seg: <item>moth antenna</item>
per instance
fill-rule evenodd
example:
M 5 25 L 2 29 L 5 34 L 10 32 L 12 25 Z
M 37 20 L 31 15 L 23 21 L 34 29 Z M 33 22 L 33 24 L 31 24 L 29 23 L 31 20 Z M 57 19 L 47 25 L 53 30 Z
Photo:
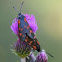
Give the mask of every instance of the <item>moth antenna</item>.
M 19 13 L 17 9 L 13 6 L 13 7 L 15 10 L 16 11 Z
M 46 53 L 52 57 L 54 57 L 54 56 L 47 52 Z
M 21 4 L 20 11 L 21 13 L 22 4 L 23 6 L 24 0 Z

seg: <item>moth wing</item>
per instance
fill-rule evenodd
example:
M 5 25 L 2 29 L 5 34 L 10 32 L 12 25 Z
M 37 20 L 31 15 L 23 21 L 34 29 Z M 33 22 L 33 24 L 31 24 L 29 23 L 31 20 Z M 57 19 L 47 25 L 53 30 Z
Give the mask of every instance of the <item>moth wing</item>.
M 33 31 L 26 20 L 26 18 L 24 18 L 25 25 L 24 23 L 25 30 L 25 34 L 26 32 L 28 36 L 32 39 L 34 39 L 35 36 Z

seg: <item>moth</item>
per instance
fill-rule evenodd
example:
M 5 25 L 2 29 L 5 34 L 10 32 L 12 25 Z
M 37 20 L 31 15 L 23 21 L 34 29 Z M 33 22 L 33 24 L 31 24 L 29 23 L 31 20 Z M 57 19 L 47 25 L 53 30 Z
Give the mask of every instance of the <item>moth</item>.
M 18 21 L 18 25 L 19 35 L 20 41 L 25 42 L 33 48 L 33 49 L 38 51 L 38 52 L 42 51 L 40 50 L 40 46 L 39 43 L 33 31 L 29 25 L 27 21 L 25 16 L 21 14 L 21 10 L 20 8 L 20 13 L 18 13 L 18 19 L 17 17 Z M 22 7 L 22 6 L 24 2 L 24 0 L 21 5 L 21 9 Z M 15 7 L 13 7 L 16 11 L 17 11 Z

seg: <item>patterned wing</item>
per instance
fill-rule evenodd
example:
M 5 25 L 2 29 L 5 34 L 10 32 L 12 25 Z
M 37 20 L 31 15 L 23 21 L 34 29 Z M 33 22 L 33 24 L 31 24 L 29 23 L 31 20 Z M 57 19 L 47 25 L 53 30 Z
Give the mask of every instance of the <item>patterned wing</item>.
M 21 41 L 24 41 L 25 40 L 26 34 L 27 32 L 27 34 L 30 38 L 34 39 L 34 34 L 28 23 L 25 18 L 24 16 L 24 20 L 18 19 L 18 24 L 19 34 Z
M 34 49 L 38 51 L 38 52 L 42 51 L 40 49 L 40 46 L 38 40 L 35 38 L 34 40 L 32 39 L 27 35 L 26 36 L 25 42 L 29 45 Z
M 31 28 L 26 20 L 26 18 L 24 18 L 25 26 L 24 24 L 25 29 L 24 33 L 28 33 L 26 34 L 32 39 L 34 39 L 35 36 Z
M 26 32 L 26 37 L 25 42 L 29 44 L 31 47 L 39 52 L 40 52 L 40 46 L 38 40 L 37 40 L 35 35 L 32 30 L 30 26 L 29 26 L 25 18 L 24 19 L 24 20 L 27 24 L 25 24 L 26 31 L 25 34 Z M 27 25 L 27 26 L 26 27 L 26 25 Z
M 23 20 L 18 19 L 18 23 L 19 35 L 21 41 L 24 41 L 26 36 L 25 32 L 24 34 L 25 28 L 24 27 L 24 23 L 22 22 Z

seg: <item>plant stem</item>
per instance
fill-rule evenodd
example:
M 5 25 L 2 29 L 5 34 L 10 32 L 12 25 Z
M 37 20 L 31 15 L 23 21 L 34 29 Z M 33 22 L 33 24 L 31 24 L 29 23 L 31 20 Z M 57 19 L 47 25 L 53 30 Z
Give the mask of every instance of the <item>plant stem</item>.
M 21 58 L 21 62 L 26 62 L 25 58 Z

